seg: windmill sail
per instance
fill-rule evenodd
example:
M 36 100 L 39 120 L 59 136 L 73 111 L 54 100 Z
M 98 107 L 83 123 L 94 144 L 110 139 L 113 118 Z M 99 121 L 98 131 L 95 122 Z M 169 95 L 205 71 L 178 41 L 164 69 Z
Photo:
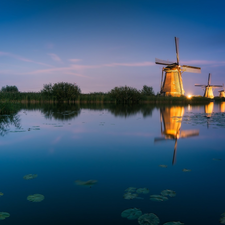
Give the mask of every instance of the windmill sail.
M 181 69 L 183 72 L 197 73 L 201 73 L 201 68 L 200 67 L 196 67 L 184 65 L 183 66 L 182 64 Z
M 175 43 L 176 51 L 177 65 L 179 65 L 179 38 L 175 37 Z
M 162 60 L 157 58 L 155 58 L 155 62 L 156 64 L 167 65 L 174 65 L 175 63 L 176 62 L 171 62 L 166 60 Z

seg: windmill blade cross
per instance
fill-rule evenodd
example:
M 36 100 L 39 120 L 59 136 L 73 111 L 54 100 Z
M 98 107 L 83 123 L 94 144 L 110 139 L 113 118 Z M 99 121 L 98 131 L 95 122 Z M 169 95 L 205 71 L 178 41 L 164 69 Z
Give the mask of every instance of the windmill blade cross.
M 195 86 L 204 87 L 208 86 L 206 85 L 195 84 Z
M 199 130 L 182 130 L 180 133 L 180 138 L 184 138 L 188 137 L 197 136 L 199 135 Z
M 181 67 L 181 70 L 184 72 L 198 73 L 201 73 L 201 68 L 200 67 L 196 67 L 184 65 Z
M 175 62 L 171 62 L 166 60 L 162 60 L 157 58 L 155 58 L 155 62 L 156 64 L 165 65 L 170 65 L 177 64 Z
M 217 88 L 218 87 L 224 87 L 221 85 L 208 85 L 211 87 Z
M 210 85 L 211 81 L 211 73 L 209 73 L 208 80 L 208 85 Z
M 162 141 L 174 140 L 172 138 L 160 137 L 154 139 L 154 143 Z
M 175 37 L 175 43 L 176 51 L 177 65 L 179 65 L 179 38 Z

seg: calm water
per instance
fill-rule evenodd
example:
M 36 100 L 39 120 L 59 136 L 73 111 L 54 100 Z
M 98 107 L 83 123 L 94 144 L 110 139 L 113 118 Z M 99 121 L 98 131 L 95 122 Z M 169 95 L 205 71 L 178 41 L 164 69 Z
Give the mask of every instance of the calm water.
M 219 104 L 212 103 L 207 106 L 181 106 L 159 107 L 147 106 L 123 107 L 110 105 L 106 106 L 55 106 L 51 105 L 41 106 L 35 105 L 23 106 L 13 118 L 1 117 L 0 156 L 0 165 L 1 177 L 0 190 L 4 195 L 0 197 L 0 211 L 10 213 L 10 217 L 0 222 L 4 224 L 47 224 L 71 224 L 88 225 L 92 224 L 125 225 L 139 224 L 137 220 L 130 220 L 121 217 L 121 212 L 127 209 L 135 207 L 140 209 L 144 213 L 154 213 L 159 217 L 161 225 L 169 221 L 180 221 L 187 225 L 195 224 L 214 225 L 219 224 L 220 215 L 225 211 L 225 184 L 224 180 L 225 168 L 225 103 Z M 139 194 L 137 199 L 127 200 L 122 197 L 128 187 L 149 188 L 149 194 Z M 176 196 L 162 202 L 150 201 L 150 195 L 159 195 L 165 189 L 176 191 Z M 41 202 L 31 202 L 27 200 L 27 195 L 42 194 L 46 198 Z M 97 180 L 96 184 L 91 187 L 76 185 L 75 180 L 87 181 L 92 180 Z M 38 174 L 37 178 L 29 180 L 22 179 L 26 174 Z M 158 165 L 167 165 L 166 169 Z M 192 171 L 183 172 L 184 168 Z

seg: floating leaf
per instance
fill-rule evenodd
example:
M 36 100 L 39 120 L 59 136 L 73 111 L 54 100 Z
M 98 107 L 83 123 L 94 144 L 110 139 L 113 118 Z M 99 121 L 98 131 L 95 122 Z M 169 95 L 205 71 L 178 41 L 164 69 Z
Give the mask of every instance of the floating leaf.
M 138 188 L 136 192 L 139 194 L 148 194 L 149 193 L 149 189 L 147 188 Z
M 214 161 L 221 161 L 223 159 L 213 158 Z
M 138 218 L 138 223 L 141 225 L 158 225 L 160 221 L 158 217 L 153 213 L 147 213 L 149 214 L 144 214 Z
M 176 196 L 176 192 L 171 190 L 165 189 L 167 190 L 163 190 L 161 193 L 161 195 L 165 196 L 174 197 Z
M 0 196 L 3 196 L 4 195 L 1 191 L 0 194 Z
M 89 186 L 90 187 L 96 184 L 97 182 L 97 180 L 90 180 L 86 181 L 76 180 L 75 183 L 80 186 Z
M 130 220 L 138 219 L 142 214 L 142 211 L 139 209 L 135 208 L 132 208 L 124 210 L 121 214 L 121 217 L 126 218 Z
M 134 193 L 128 192 L 123 195 L 124 199 L 130 200 L 135 198 L 139 195 Z
M 159 167 L 165 168 L 169 167 L 166 165 L 159 165 Z
M 4 220 L 6 218 L 10 216 L 10 214 L 6 212 L 0 212 L 0 220 Z
M 35 202 L 40 202 L 44 200 L 44 195 L 40 194 L 35 194 L 33 195 L 29 195 L 27 198 L 28 201 Z
M 28 180 L 36 178 L 38 175 L 36 174 L 28 174 L 24 176 L 23 179 Z
M 136 192 L 137 188 L 134 187 L 130 187 L 126 189 L 125 192 Z
M 162 225 L 184 225 L 184 223 L 182 223 L 179 221 L 176 222 L 174 221 L 170 222 L 167 222 Z
M 160 195 L 151 195 L 150 198 L 150 200 L 160 202 L 168 200 L 168 198 L 164 196 Z
M 224 217 L 220 218 L 220 223 L 225 224 L 225 215 Z
M 190 172 L 192 170 L 188 169 L 185 169 L 185 168 L 181 171 L 186 172 Z

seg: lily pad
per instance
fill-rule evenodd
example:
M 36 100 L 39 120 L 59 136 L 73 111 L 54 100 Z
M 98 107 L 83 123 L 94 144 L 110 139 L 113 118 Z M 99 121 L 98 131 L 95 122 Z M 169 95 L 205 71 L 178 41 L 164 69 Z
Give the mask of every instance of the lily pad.
M 134 193 L 128 192 L 123 195 L 124 199 L 130 200 L 135 198 L 139 195 Z
M 1 191 L 0 194 L 0 196 L 3 196 L 4 195 Z
M 165 168 L 169 167 L 166 165 L 159 165 L 159 167 Z
M 129 208 L 131 209 L 127 209 L 122 212 L 121 215 L 123 218 L 126 218 L 130 220 L 138 219 L 142 214 L 142 211 L 140 209 L 134 208 Z
M 144 214 L 138 218 L 138 223 L 141 225 L 158 225 L 160 221 L 158 217 L 153 213 L 147 213 L 149 214 Z
M 40 194 L 35 194 L 33 195 L 29 195 L 27 198 L 28 201 L 35 202 L 40 202 L 44 200 L 44 195 Z
M 125 192 L 136 192 L 137 188 L 134 187 L 130 187 L 126 189 Z
M 6 218 L 10 216 L 10 214 L 6 212 L 0 212 L 0 220 L 4 220 Z
M 136 192 L 139 194 L 148 194 L 149 193 L 149 189 L 147 188 L 138 188 Z
M 225 215 L 224 217 L 220 218 L 220 223 L 225 224 Z
M 164 196 L 160 195 L 150 195 L 150 200 L 160 202 L 168 200 L 168 198 Z
M 90 187 L 96 184 L 97 182 L 97 180 L 90 180 L 86 181 L 76 180 L 75 183 L 80 186 L 89 186 Z
M 213 158 L 214 161 L 221 161 L 222 159 L 217 158 Z
M 184 168 L 182 171 L 185 172 L 190 172 L 192 170 Z
M 170 222 L 167 222 L 162 225 L 184 225 L 184 223 L 182 223 L 179 221 L 176 222 L 174 221 Z
M 161 193 L 161 195 L 165 196 L 174 197 L 176 196 L 176 192 L 171 190 L 165 189 L 167 190 L 163 190 Z
M 36 174 L 28 174 L 24 176 L 23 179 L 28 180 L 36 178 L 38 175 Z

